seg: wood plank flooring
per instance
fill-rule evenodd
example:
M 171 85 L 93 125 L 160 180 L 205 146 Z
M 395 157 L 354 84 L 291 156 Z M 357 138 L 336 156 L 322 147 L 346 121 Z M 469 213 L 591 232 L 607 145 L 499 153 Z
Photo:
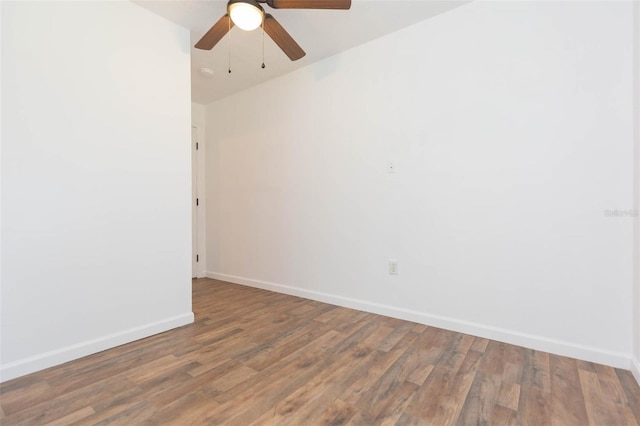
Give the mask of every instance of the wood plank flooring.
M 204 278 L 193 281 L 196 323 L 23 377 L 0 385 L 0 424 L 5 425 L 159 425 L 223 424 L 236 425 L 510 425 L 640 425 L 640 389 L 630 372 L 391 318 Z

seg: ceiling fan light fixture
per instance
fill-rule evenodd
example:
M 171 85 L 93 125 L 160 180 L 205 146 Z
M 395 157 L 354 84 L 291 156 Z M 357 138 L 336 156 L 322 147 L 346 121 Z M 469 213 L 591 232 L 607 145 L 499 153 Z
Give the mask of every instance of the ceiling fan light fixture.
M 251 31 L 259 27 L 262 23 L 264 11 L 257 1 L 253 0 L 231 0 L 228 4 L 228 12 L 234 24 L 244 31 Z

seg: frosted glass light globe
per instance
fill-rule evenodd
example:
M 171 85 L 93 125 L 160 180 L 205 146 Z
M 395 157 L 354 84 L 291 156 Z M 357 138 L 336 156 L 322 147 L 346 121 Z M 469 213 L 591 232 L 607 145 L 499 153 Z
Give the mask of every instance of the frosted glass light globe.
M 244 31 L 251 31 L 257 28 L 261 25 L 263 17 L 263 11 L 258 7 L 250 3 L 239 1 L 229 5 L 229 14 L 234 24 Z

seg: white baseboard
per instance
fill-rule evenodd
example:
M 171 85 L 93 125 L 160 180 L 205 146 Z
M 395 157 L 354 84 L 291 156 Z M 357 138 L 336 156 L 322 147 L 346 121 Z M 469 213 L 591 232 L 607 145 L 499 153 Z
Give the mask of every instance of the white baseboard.
M 291 295 L 349 308 L 396 318 L 445 329 L 555 354 L 629 370 L 631 362 L 629 354 L 609 351 L 515 331 L 447 317 L 361 300 L 257 280 L 207 271 L 206 276 L 210 278 Z
M 631 371 L 638 384 L 639 386 L 640 384 L 640 360 L 634 357 L 632 357 L 631 362 Z
M 156 334 L 194 322 L 194 314 L 190 312 L 184 314 L 142 326 L 123 331 L 58 349 L 0 366 L 0 382 L 6 381 L 92 354 Z

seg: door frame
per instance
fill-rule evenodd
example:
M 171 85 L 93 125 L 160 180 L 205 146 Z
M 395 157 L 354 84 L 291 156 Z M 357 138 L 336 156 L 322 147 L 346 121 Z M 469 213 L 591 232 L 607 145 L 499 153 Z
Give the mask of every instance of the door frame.
M 196 222 L 191 225 L 196 227 L 197 244 L 196 247 L 197 262 L 192 262 L 192 278 L 201 278 L 205 276 L 206 266 L 206 229 L 205 224 L 206 212 L 205 189 L 205 166 L 204 162 L 205 156 L 204 132 L 201 126 L 192 125 L 192 137 L 191 141 L 192 161 L 195 157 L 196 165 L 192 164 L 192 183 L 194 179 L 196 184 L 195 193 L 198 201 L 196 206 L 195 199 L 191 208 L 195 210 L 195 215 L 192 209 L 192 218 L 195 216 Z M 195 141 L 192 139 L 195 133 Z M 196 265 L 194 270 L 193 268 L 194 263 Z

